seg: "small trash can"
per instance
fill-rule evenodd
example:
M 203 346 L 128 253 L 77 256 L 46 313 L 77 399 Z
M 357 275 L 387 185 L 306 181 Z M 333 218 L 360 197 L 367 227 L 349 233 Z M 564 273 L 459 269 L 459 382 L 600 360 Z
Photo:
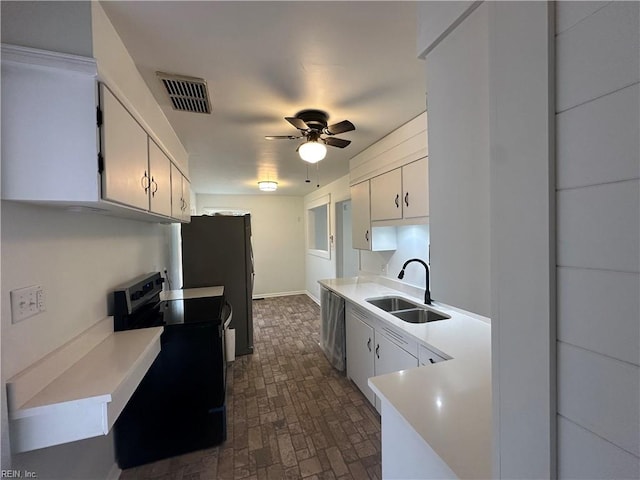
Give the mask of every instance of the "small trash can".
M 233 362 L 235 359 L 235 329 L 231 329 L 227 328 L 225 331 L 225 358 L 227 362 Z

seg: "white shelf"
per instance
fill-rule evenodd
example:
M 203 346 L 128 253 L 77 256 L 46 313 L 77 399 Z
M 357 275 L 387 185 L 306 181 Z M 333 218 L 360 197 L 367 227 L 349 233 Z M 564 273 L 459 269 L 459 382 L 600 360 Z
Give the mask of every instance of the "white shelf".
M 198 298 L 223 296 L 224 292 L 224 286 L 213 286 L 211 287 L 204 287 L 174 290 L 169 290 L 160 292 L 160 300 L 164 301 L 169 300 L 178 300 Z
M 12 451 L 18 453 L 107 434 L 160 351 L 160 338 L 164 327 L 149 328 L 113 333 L 113 317 L 108 317 L 9 380 L 7 384 Z

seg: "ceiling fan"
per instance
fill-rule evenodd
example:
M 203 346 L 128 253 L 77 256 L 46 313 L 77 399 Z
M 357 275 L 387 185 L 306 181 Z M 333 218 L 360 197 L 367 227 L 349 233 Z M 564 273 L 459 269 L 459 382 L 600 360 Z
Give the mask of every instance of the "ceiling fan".
M 326 154 L 326 145 L 340 148 L 344 148 L 349 145 L 351 141 L 333 137 L 335 135 L 355 130 L 355 126 L 349 121 L 345 120 L 332 125 L 327 126 L 328 114 L 322 110 L 307 109 L 299 112 L 293 117 L 284 117 L 288 122 L 300 131 L 300 135 L 266 136 L 265 139 L 289 139 L 293 140 L 303 138 L 307 139 L 295 150 L 299 153 L 301 159 L 310 163 L 315 163 L 323 159 Z

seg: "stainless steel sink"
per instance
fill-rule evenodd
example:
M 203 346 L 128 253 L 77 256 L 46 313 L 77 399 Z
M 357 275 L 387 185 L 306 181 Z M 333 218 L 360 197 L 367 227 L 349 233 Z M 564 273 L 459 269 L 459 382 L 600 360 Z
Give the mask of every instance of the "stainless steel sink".
M 419 304 L 412 302 L 401 297 L 391 296 L 386 296 L 366 300 L 371 304 L 387 312 L 417 308 L 421 308 Z
M 389 312 L 395 316 L 404 321 L 410 323 L 424 323 L 452 318 L 434 311 L 422 308 L 416 308 L 418 309 L 413 309 L 393 312 Z
M 452 318 L 452 317 L 432 310 L 425 306 L 398 296 L 384 296 L 365 300 L 369 303 L 387 312 L 408 323 L 424 323 Z

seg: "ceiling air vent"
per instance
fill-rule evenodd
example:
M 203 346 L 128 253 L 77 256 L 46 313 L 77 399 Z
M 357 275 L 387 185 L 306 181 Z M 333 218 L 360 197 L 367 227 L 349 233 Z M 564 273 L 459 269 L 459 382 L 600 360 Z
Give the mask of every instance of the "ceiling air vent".
M 211 107 L 207 87 L 204 79 L 178 75 L 168 74 L 160 72 L 156 72 L 157 76 L 162 82 L 169 96 L 174 110 L 198 113 L 202 113 L 211 114 Z

